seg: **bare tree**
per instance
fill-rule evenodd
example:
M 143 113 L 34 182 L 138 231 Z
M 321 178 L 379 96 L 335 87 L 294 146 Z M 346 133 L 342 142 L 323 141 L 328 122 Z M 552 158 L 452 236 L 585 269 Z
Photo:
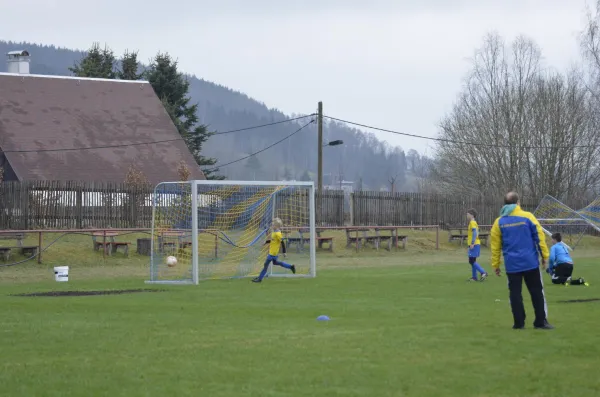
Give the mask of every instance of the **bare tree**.
M 390 187 L 391 193 L 395 193 L 395 189 L 396 185 L 397 175 L 393 175 L 395 176 L 390 176 L 388 179 L 389 184 L 390 182 Z
M 592 160 L 599 154 L 595 143 L 600 143 L 600 135 L 595 128 L 588 95 L 583 84 L 580 71 L 574 70 L 567 75 L 542 73 L 541 53 L 535 42 L 519 36 L 508 49 L 499 35 L 491 34 L 485 38 L 483 47 L 475 54 L 472 70 L 453 110 L 441 123 L 441 141 L 438 146 L 437 159 L 433 174 L 437 180 L 445 182 L 449 185 L 490 194 L 498 194 L 514 188 L 531 195 L 551 194 L 558 196 L 583 194 L 589 186 L 600 179 Z

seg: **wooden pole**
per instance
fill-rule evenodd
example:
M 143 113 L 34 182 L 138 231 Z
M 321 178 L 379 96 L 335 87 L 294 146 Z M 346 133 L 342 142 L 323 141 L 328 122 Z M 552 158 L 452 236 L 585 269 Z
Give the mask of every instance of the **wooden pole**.
M 43 236 L 43 232 L 39 232 L 38 235 L 38 264 L 41 264 L 42 262 L 42 254 Z
M 321 193 L 323 189 L 323 171 L 322 166 L 323 166 L 322 162 L 323 140 L 323 106 L 322 102 L 318 102 L 317 126 L 318 128 L 318 189 Z
M 318 102 L 317 126 L 318 132 L 318 171 L 317 169 L 318 177 L 317 195 L 316 210 L 316 217 L 318 223 L 322 220 L 321 207 L 323 188 L 323 161 L 322 157 L 323 145 L 323 106 L 322 102 Z
M 215 259 L 218 258 L 218 236 L 216 232 L 215 235 Z

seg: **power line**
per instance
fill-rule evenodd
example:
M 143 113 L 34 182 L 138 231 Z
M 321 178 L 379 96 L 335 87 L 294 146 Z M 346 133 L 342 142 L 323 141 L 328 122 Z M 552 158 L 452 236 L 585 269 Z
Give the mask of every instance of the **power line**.
M 316 121 L 313 119 L 292 133 L 279 140 L 268 146 L 256 152 L 250 154 L 246 156 L 230 162 L 220 165 L 210 169 L 204 170 L 209 172 L 216 171 L 221 168 L 244 160 L 251 157 L 263 152 L 271 148 L 288 139 L 294 135 L 301 131 L 309 125 Z
M 332 120 L 345 123 L 351 125 L 357 126 L 378 131 L 390 133 L 398 135 L 439 142 L 443 142 L 447 143 L 486 147 L 501 148 L 507 148 L 520 147 L 524 149 L 551 149 L 555 148 L 560 149 L 583 148 L 595 148 L 600 147 L 600 145 L 579 145 L 557 146 L 530 146 L 508 145 L 502 145 L 490 144 L 479 142 L 469 142 L 444 138 L 429 137 L 408 133 L 396 131 L 359 123 L 324 115 L 323 117 Z
M 212 135 L 219 135 L 237 132 L 255 129 L 286 123 L 294 121 L 303 119 L 314 116 L 315 115 L 314 113 L 309 115 L 301 116 L 294 118 L 260 125 L 249 127 L 220 132 L 216 132 L 210 134 Z
M 125 144 L 112 145 L 96 146 L 92 147 L 72 148 L 43 149 L 19 150 L 0 150 L 0 152 L 7 153 L 28 153 L 51 152 L 59 152 L 72 151 L 89 150 L 127 147 L 134 146 L 147 145 L 180 141 L 185 140 L 182 138 L 176 138 L 174 139 L 161 140 L 155 141 L 145 142 Z

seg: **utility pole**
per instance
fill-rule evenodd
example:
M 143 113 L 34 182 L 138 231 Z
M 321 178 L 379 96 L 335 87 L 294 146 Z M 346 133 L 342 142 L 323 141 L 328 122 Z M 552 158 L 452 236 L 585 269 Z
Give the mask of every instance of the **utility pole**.
M 323 170 L 322 166 L 323 166 L 322 160 L 323 142 L 323 106 L 322 102 L 318 102 L 317 126 L 318 130 L 318 171 L 318 191 L 321 192 L 323 191 Z

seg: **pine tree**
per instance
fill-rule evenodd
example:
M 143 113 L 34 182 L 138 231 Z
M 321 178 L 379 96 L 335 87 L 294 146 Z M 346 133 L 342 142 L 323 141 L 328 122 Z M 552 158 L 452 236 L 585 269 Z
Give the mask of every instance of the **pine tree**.
M 177 61 L 173 60 L 168 53 L 158 53 L 154 58 L 145 76 L 162 102 L 164 106 L 195 159 L 197 163 L 202 169 L 207 179 L 224 179 L 224 177 L 213 174 L 219 170 L 213 167 L 216 163 L 216 159 L 205 157 L 201 155 L 202 144 L 213 134 L 207 131 L 206 126 L 198 124 L 197 109 L 197 104 L 190 105 L 189 88 L 189 83 L 184 74 L 177 70 Z
M 143 77 L 143 73 L 138 73 L 139 64 L 137 58 L 138 52 L 130 52 L 126 50 L 121 61 L 121 70 L 117 71 L 116 75 L 118 79 L 125 80 L 139 80 Z
M 87 54 L 77 63 L 73 67 L 69 67 L 69 69 L 75 76 L 80 77 L 115 79 L 117 75 L 115 69 L 115 65 L 116 59 L 112 50 L 106 46 L 104 49 L 100 49 L 99 43 L 93 43 Z

